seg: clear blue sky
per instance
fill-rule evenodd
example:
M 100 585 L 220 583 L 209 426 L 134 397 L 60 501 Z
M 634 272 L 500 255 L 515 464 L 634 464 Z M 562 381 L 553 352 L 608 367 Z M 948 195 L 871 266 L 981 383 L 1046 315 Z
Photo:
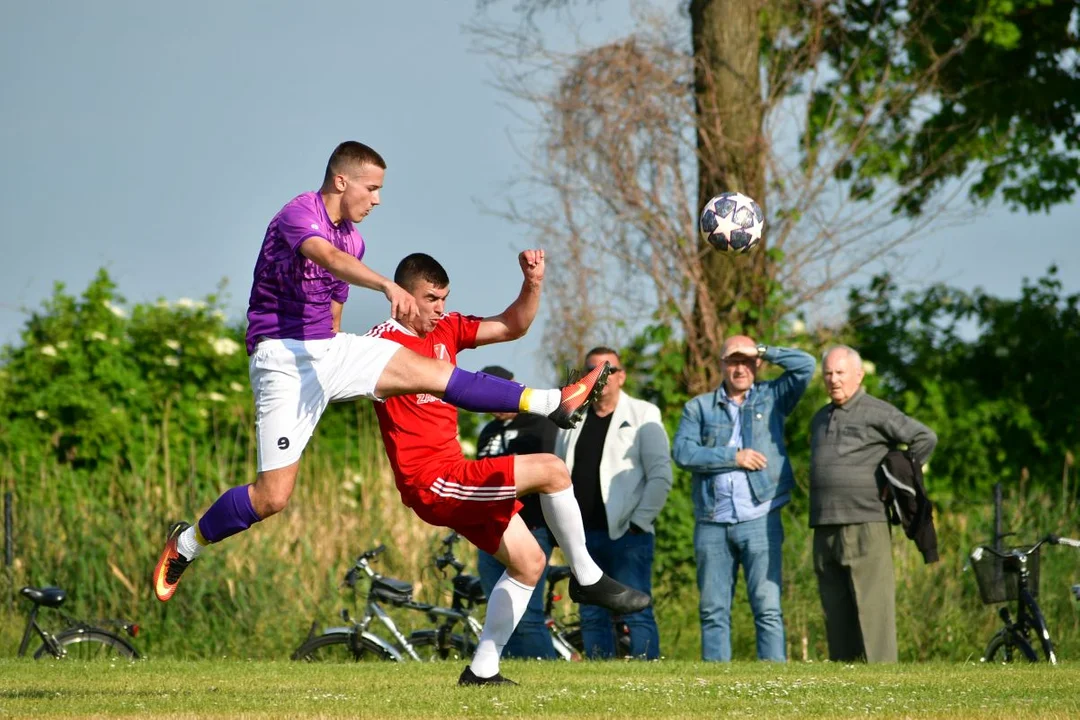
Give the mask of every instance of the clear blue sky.
M 229 313 L 242 318 L 255 256 L 268 220 L 290 197 L 318 186 L 328 153 L 342 139 L 357 139 L 376 147 L 389 162 L 382 205 L 359 227 L 370 247 L 365 261 L 387 275 L 407 252 L 426 251 L 441 260 L 451 274 L 451 309 L 480 314 L 497 313 L 513 299 L 521 282 L 514 255 L 533 242 L 527 230 L 479 212 L 477 199 L 497 206 L 507 184 L 524 170 L 507 135 L 523 127 L 493 87 L 492 59 L 472 53 L 461 24 L 477 18 L 474 0 L 424 0 L 391 2 L 244 0 L 161 3 L 136 0 L 0 2 L 0 207 L 5 259 L 0 265 L 0 343 L 17 343 L 25 308 L 37 308 L 58 280 L 79 293 L 100 266 L 108 269 L 130 302 L 205 296 L 225 277 L 229 284 Z M 997 208 L 916 245 L 910 281 L 944 280 L 967 289 L 979 285 L 999 295 L 1016 295 L 1022 276 L 1036 277 L 1055 261 L 1070 292 L 1080 291 L 1080 202 L 1040 216 L 1015 215 Z M 473 369 L 494 361 L 512 368 L 526 381 L 552 380 L 537 354 L 542 315 L 532 333 L 518 342 L 463 355 L 461 365 Z M 607 0 L 596 9 L 579 11 L 583 31 L 588 38 L 614 37 L 630 28 L 626 0 Z M 376 293 L 354 289 L 345 312 L 344 329 L 360 332 L 385 318 L 388 306 Z M 514 0 L 503 0 L 495 15 L 508 18 Z

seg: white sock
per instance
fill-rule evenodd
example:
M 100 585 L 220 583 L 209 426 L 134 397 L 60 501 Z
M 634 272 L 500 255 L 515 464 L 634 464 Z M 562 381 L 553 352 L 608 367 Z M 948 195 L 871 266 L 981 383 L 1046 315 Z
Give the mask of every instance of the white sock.
M 550 414 L 558 408 L 562 401 L 562 389 L 555 389 L 541 390 L 526 388 L 523 394 L 521 402 L 521 409 L 525 412 L 545 416 Z
M 190 561 L 196 558 L 202 551 L 203 545 L 198 542 L 196 535 L 196 526 L 192 525 L 183 531 L 177 538 L 177 549 L 180 554 Z
M 539 493 L 540 503 L 545 521 L 570 564 L 572 572 L 581 585 L 591 585 L 599 581 L 602 575 L 602 571 L 592 558 L 586 547 L 585 533 L 580 509 L 572 486 L 555 493 Z
M 477 648 L 470 665 L 474 675 L 480 678 L 492 677 L 498 673 L 501 653 L 525 611 L 535 589 L 513 579 L 505 571 L 494 586 L 488 600 L 485 620 Z

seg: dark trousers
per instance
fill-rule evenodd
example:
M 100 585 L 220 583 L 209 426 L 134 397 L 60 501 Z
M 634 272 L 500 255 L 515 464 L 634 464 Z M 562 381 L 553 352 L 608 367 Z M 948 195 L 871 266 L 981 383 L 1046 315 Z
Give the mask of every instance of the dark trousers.
M 652 533 L 633 534 L 629 532 L 613 541 L 606 530 L 587 530 L 586 535 L 587 549 L 600 568 L 612 578 L 632 588 L 652 594 L 652 572 L 655 539 Z M 595 605 L 581 605 L 580 609 L 583 642 L 587 656 L 591 658 L 611 658 L 616 656 L 613 615 L 607 610 Z M 630 630 L 631 656 L 655 660 L 660 654 L 658 629 L 652 607 L 621 617 Z
M 898 662 L 895 614 L 895 582 L 890 529 L 886 521 L 860 524 L 819 526 L 814 529 L 813 557 L 825 619 L 830 661 L 851 661 L 863 659 L 871 663 Z

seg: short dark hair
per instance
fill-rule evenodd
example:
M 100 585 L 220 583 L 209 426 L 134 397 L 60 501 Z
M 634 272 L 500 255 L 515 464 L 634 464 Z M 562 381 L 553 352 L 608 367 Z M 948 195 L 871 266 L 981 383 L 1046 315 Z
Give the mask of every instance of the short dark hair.
M 449 278 L 445 269 L 431 256 L 424 253 L 413 253 L 402 259 L 395 271 L 394 282 L 411 293 L 417 282 L 424 279 L 437 288 L 446 288 L 449 284 Z
M 335 175 L 343 173 L 346 169 L 359 167 L 369 164 L 385 170 L 387 165 L 380 154 L 370 147 L 357 141 L 345 141 L 338 145 L 329 158 L 324 176 L 324 186 L 330 185 Z
M 587 358 L 594 355 L 605 354 L 613 355 L 621 362 L 619 352 L 614 349 L 607 346 L 597 346 L 588 351 L 585 356 Z

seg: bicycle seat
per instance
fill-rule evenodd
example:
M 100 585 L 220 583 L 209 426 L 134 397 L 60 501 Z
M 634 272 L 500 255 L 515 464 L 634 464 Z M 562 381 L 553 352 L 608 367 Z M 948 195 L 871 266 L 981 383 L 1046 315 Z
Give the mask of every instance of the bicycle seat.
M 569 566 L 549 566 L 547 573 L 547 580 L 551 583 L 556 583 L 571 577 L 571 570 Z
M 51 586 L 41 588 L 27 587 L 21 588 L 21 594 L 31 600 L 34 604 L 52 608 L 60 607 L 66 599 L 66 593 L 63 589 Z
M 392 604 L 399 604 L 411 601 L 413 588 L 412 583 L 392 578 L 382 577 L 378 577 L 372 580 L 371 593 L 377 598 Z
M 483 603 L 488 601 L 479 578 L 474 576 L 466 575 L 460 575 L 453 578 L 453 585 L 455 593 L 475 603 Z

